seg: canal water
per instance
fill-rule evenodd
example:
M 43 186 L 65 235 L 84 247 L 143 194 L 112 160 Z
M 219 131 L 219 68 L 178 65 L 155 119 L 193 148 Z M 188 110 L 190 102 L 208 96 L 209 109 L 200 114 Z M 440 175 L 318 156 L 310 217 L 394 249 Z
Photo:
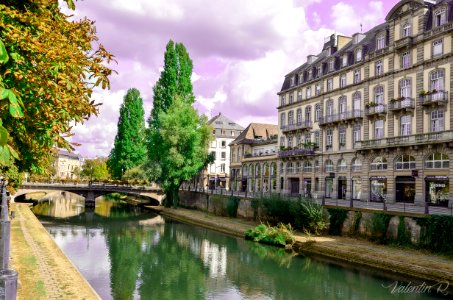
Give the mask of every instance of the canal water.
M 210 230 L 177 222 L 129 205 L 125 201 L 101 198 L 97 200 L 95 210 L 85 210 L 83 198 L 69 193 L 54 193 L 44 198 L 34 208 L 35 213 L 59 246 L 103 299 L 292 299 L 434 299 L 435 295 L 420 287 L 420 283 L 405 282 L 375 274 L 369 271 L 343 267 L 314 258 L 290 255 L 278 248 L 266 246 L 226 235 Z M 438 285 L 430 290 L 437 290 Z

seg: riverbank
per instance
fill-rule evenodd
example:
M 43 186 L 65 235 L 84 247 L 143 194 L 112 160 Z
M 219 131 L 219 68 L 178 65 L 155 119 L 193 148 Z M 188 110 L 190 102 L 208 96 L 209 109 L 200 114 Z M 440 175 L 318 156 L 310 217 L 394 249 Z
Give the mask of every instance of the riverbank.
M 354 264 L 373 268 L 385 272 L 390 276 L 395 275 L 399 275 L 406 276 L 433 283 L 448 282 L 451 290 L 453 286 L 453 260 L 447 257 L 436 255 L 423 251 L 411 249 L 405 249 L 392 246 L 374 244 L 368 241 L 351 238 L 334 236 L 308 237 L 301 234 L 296 234 L 296 243 L 294 247 L 295 251 L 300 254 L 305 255 L 315 254 L 341 262 L 346 262 Z M 257 225 L 258 223 L 247 220 L 216 216 L 202 211 L 179 208 L 178 209 L 158 207 L 158 208 L 152 207 L 154 211 L 179 221 L 205 227 L 237 236 L 243 237 L 246 230 Z
M 15 217 L 11 222 L 11 248 L 10 267 L 19 273 L 18 288 L 18 299 L 101 299 L 94 290 L 60 249 L 46 230 L 31 211 L 28 204 L 23 204 L 13 203 L 11 208 L 15 213 Z

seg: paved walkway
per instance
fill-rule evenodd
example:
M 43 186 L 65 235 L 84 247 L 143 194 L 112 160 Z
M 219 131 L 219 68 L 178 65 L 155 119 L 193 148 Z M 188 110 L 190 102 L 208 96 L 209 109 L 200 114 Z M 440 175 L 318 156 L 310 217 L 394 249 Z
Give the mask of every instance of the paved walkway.
M 412 249 L 404 249 L 396 247 L 375 244 L 368 241 L 345 237 L 334 236 L 312 237 L 308 238 L 300 233 L 296 233 L 296 241 L 295 249 L 302 254 L 314 254 L 333 259 L 338 262 L 346 262 L 374 268 L 382 271 L 389 275 L 408 275 L 423 280 L 428 280 L 434 282 L 448 282 L 451 288 L 453 285 L 453 259 L 425 252 Z M 176 209 L 168 208 L 159 208 L 160 213 L 181 221 L 199 225 L 238 236 L 244 236 L 244 232 L 248 229 L 257 225 L 258 223 L 240 219 L 221 217 L 195 210 L 191 210 L 180 208 Z
M 12 203 L 12 209 L 15 213 L 15 217 L 11 222 L 11 257 L 10 268 L 15 269 L 19 274 L 19 278 L 18 299 L 101 299 L 98 295 L 55 243 L 52 238 L 31 211 L 27 204 L 22 204 Z

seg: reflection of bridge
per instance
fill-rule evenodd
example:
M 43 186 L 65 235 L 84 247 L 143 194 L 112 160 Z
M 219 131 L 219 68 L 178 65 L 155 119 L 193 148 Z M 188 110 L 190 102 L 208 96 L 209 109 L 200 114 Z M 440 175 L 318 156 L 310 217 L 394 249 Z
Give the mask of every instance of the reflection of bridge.
M 29 183 L 27 184 L 23 184 L 17 191 L 14 196 L 15 198 L 29 193 L 47 191 L 64 191 L 73 193 L 85 197 L 85 206 L 94 206 L 95 199 L 100 196 L 112 193 L 120 193 L 133 196 L 137 196 L 147 198 L 149 199 L 151 204 L 161 205 L 165 195 L 160 188 L 154 188 L 139 186 L 141 187 L 119 185 L 97 184 L 90 184 L 92 185 L 82 184 L 73 185 L 67 184 L 56 184 L 34 183 Z

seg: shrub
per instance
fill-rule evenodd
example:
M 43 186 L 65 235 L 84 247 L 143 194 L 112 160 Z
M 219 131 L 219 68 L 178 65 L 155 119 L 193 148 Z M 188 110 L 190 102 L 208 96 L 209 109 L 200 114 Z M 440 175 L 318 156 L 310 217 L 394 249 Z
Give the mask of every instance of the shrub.
M 279 246 L 290 247 L 294 244 L 295 240 L 292 227 L 290 224 L 286 225 L 280 223 L 275 227 L 265 224 L 261 224 L 254 228 L 250 229 L 245 232 L 245 238 L 253 241 L 258 242 Z
M 391 217 L 391 215 L 383 213 L 375 213 L 372 215 L 371 224 L 371 235 L 370 239 L 374 241 L 376 241 L 382 243 L 385 241 L 385 235 L 387 231 L 388 225 L 390 221 Z
M 238 197 L 233 196 L 229 196 L 227 200 L 226 207 L 226 211 L 229 217 L 236 217 L 237 215 L 237 210 L 240 202 L 240 198 Z
M 420 242 L 420 246 L 427 249 L 431 250 L 437 253 L 445 254 L 453 257 L 453 216 L 433 215 L 428 218 L 423 220 L 418 221 L 419 225 L 422 225 L 423 229 L 421 233 Z
M 295 223 L 296 227 L 301 228 L 308 232 L 312 233 L 319 234 L 328 227 L 326 221 L 327 217 L 324 210 L 322 206 L 314 202 L 307 199 L 297 201 L 298 209 Z
M 332 235 L 341 235 L 342 231 L 342 227 L 345 220 L 347 218 L 348 212 L 347 210 L 339 208 L 331 208 L 327 209 L 328 212 L 330 217 L 329 222 L 330 223 L 329 228 L 329 234 Z

